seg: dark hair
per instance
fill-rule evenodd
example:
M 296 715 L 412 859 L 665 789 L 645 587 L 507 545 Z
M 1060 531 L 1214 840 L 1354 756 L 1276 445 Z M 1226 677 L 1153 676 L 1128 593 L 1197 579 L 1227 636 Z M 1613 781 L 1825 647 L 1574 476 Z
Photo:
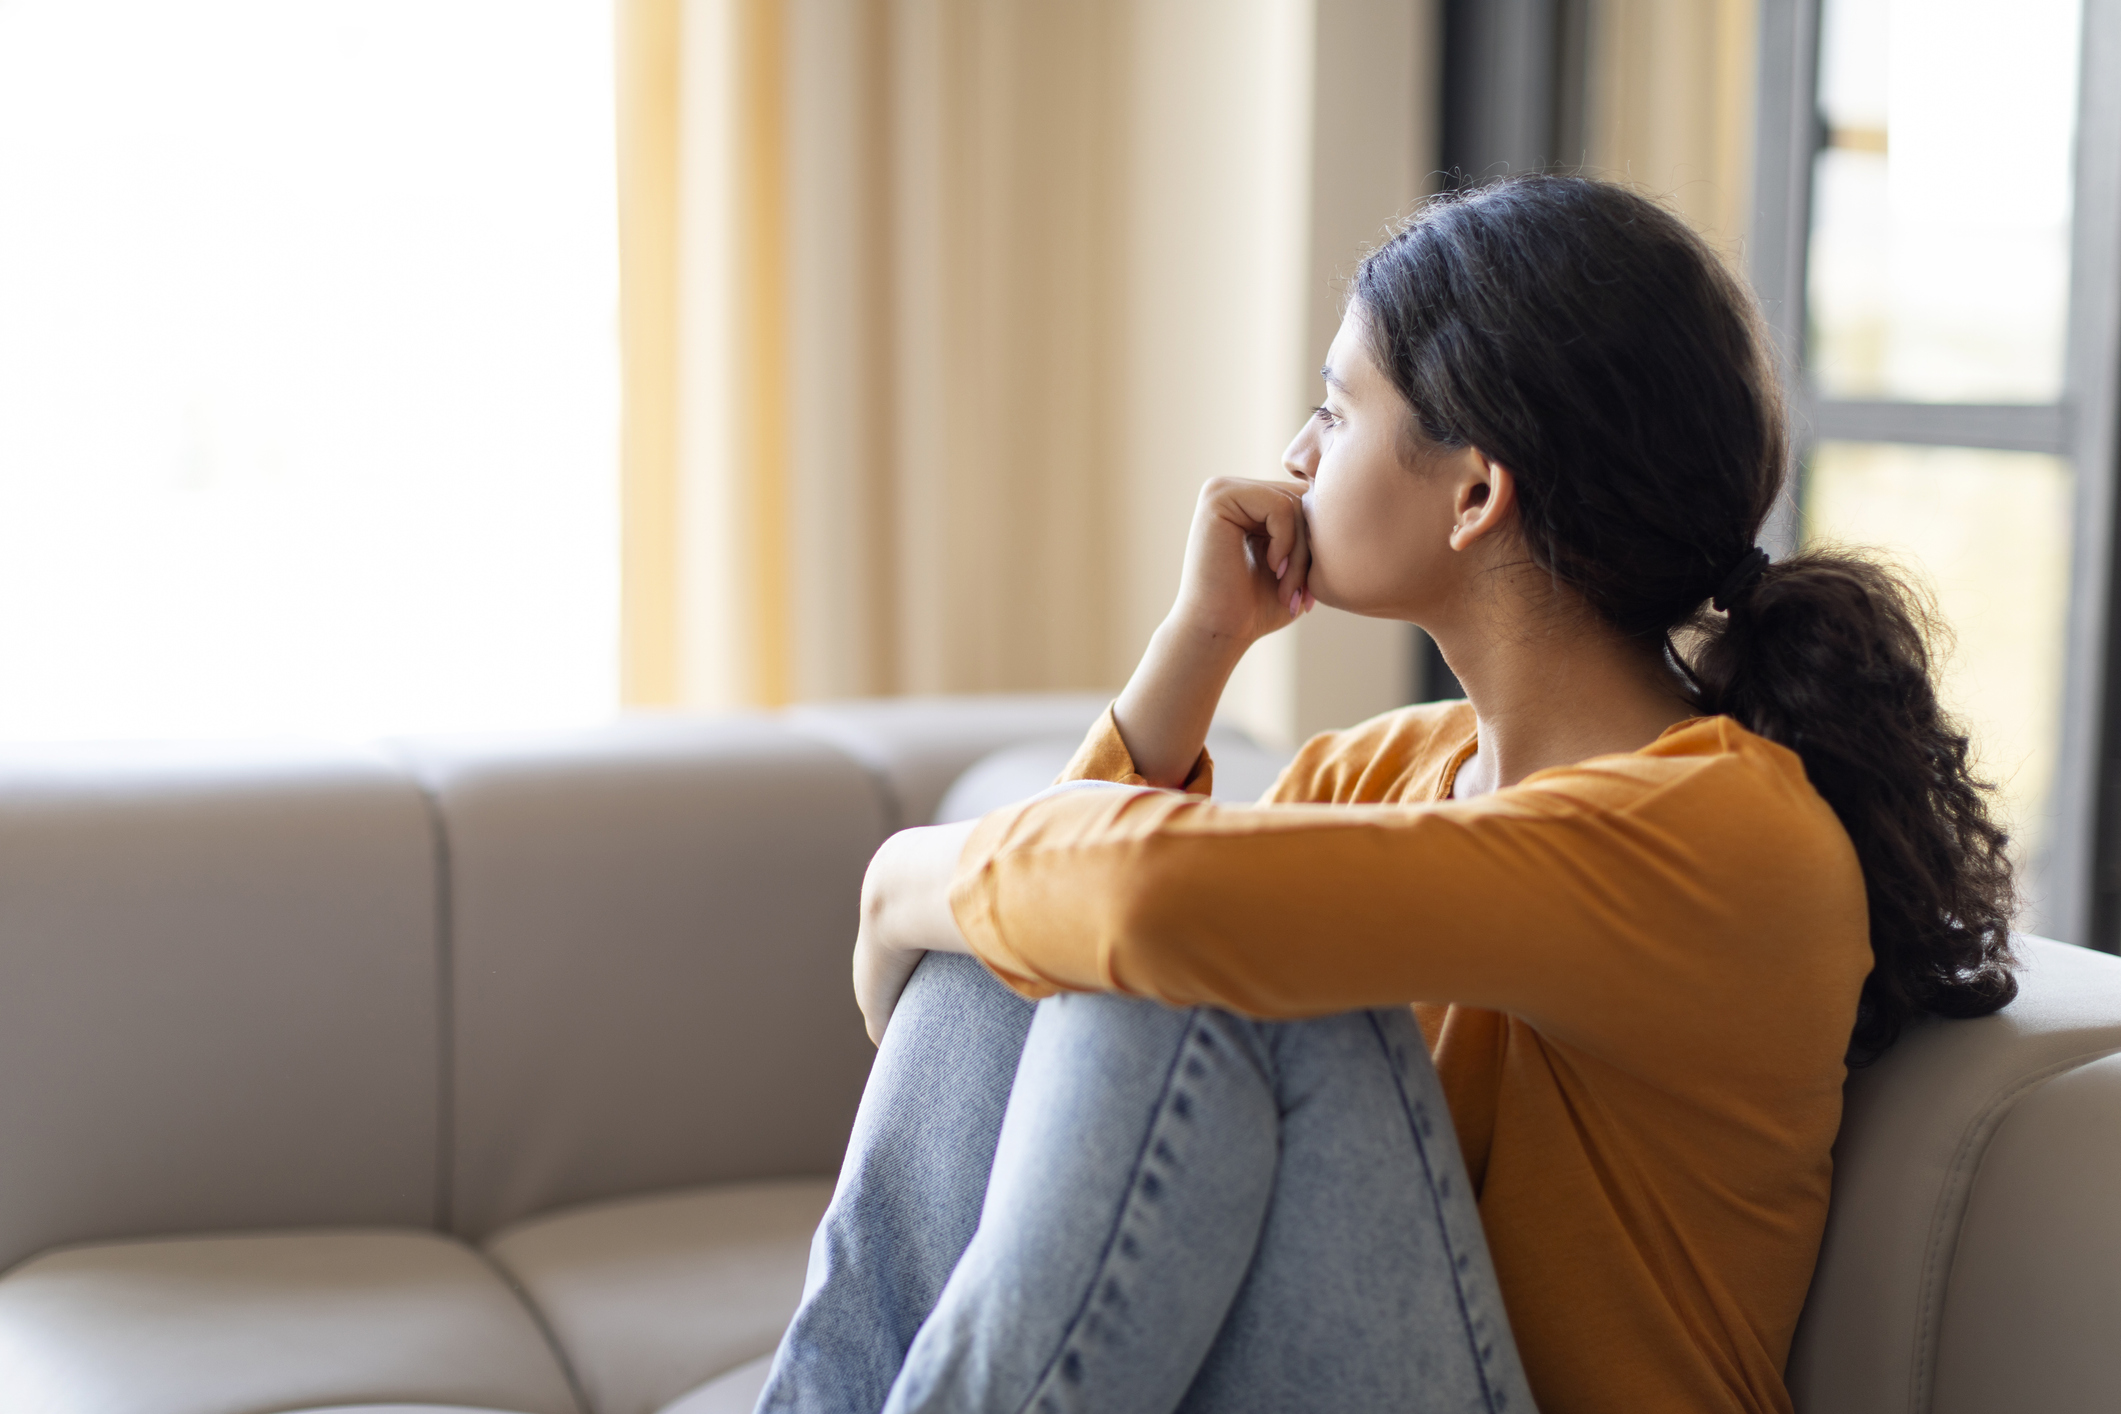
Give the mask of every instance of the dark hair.
M 1789 450 L 1781 391 L 1752 297 L 1699 237 L 1666 209 L 1619 186 L 1579 177 L 1527 176 L 1436 199 L 1362 263 L 1352 288 L 1377 358 L 1409 405 L 1421 436 L 1445 447 L 1475 446 L 1513 472 L 1530 557 L 1625 635 L 1665 654 L 1704 712 L 1727 713 L 1748 729 L 1792 749 L 1851 837 L 1866 883 L 1874 967 L 1863 987 L 1850 1055 L 1859 1064 L 1885 1050 L 1914 1017 L 1988 1015 L 2017 993 L 2008 931 L 2015 898 L 2006 835 L 1987 812 L 1988 787 L 1972 775 L 1968 738 L 1938 703 L 1928 643 L 1935 621 L 1927 603 L 1887 567 L 1851 553 L 1810 550 L 1760 569 L 1748 559 L 1784 484 Z

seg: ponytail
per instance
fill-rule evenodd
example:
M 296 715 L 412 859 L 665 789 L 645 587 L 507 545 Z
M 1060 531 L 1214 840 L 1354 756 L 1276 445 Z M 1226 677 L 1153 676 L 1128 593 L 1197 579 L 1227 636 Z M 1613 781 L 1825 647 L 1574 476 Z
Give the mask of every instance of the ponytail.
M 1988 788 L 1972 775 L 1969 738 L 1946 715 L 1937 700 L 1929 644 L 1937 628 L 1931 611 L 1902 580 L 1873 561 L 1843 553 L 1811 551 L 1770 567 L 1753 590 L 1732 603 L 1722 624 L 1697 623 L 1689 666 L 1704 712 L 1723 713 L 1799 754 L 1811 782 L 1839 816 L 1864 867 L 1874 965 L 1863 989 L 1850 1054 L 1860 1062 L 1887 1050 L 1908 1022 L 1926 1014 L 1960 1018 L 1990 1014 L 2017 994 L 2008 938 L 2014 891 L 2006 835 L 1987 813 Z
M 1629 638 L 1665 655 L 1705 713 L 1723 713 L 1794 752 L 1849 834 L 1865 876 L 1874 959 L 1851 1042 L 1851 1061 L 1873 1059 L 1916 1017 L 1988 1015 L 2016 995 L 2008 929 L 2015 899 L 2006 835 L 1988 814 L 1989 788 L 1973 775 L 1968 739 L 1938 703 L 1929 646 L 1936 619 L 1926 602 L 1887 567 L 1852 554 L 1811 551 L 1768 565 L 1754 546 L 1787 474 L 1786 415 L 1751 297 L 1696 235 L 1666 210 L 1620 187 L 1583 178 L 1529 176 L 1438 199 L 1363 262 L 1353 286 L 1377 358 L 1409 405 L 1421 437 L 1447 447 L 1476 446 L 1514 472 L 1524 537 L 1533 560 Z

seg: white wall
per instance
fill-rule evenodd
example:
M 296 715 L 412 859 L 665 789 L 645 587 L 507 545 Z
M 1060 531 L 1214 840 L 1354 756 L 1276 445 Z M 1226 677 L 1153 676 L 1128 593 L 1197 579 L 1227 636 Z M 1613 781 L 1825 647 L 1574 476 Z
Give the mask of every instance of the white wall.
M 1138 10 L 1132 83 L 1135 144 L 1129 155 L 1129 392 L 1123 441 L 1128 539 L 1122 574 L 1120 652 L 1131 664 L 1171 601 L 1194 492 L 1209 476 L 1275 476 L 1283 449 L 1320 393 L 1316 374 L 1339 323 L 1343 290 L 1359 258 L 1427 191 L 1437 163 L 1441 35 L 1436 0 L 1167 0 Z M 1322 609 L 1251 651 L 1225 696 L 1225 710 L 1265 739 L 1286 744 L 1404 703 L 1412 675 L 1413 629 Z

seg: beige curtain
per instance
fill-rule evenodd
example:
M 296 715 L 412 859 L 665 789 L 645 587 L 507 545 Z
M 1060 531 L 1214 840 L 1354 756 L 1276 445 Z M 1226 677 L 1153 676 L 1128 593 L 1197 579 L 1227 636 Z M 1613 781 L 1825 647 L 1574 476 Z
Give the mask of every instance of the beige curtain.
M 1117 672 L 1111 629 L 1116 528 L 1113 411 L 1125 374 L 1112 346 L 1119 278 L 1123 4 L 892 4 L 868 0 L 623 0 L 620 51 L 626 416 L 624 693 L 631 704 L 760 704 L 852 694 L 1107 684 Z
M 621 0 L 620 55 L 626 405 L 625 688 L 632 705 L 755 705 L 863 694 L 1116 686 L 1170 602 L 1194 492 L 1213 474 L 1269 475 L 1308 403 L 1355 259 L 1429 188 L 1436 164 L 1440 34 L 1432 0 Z M 1752 0 L 1600 0 L 1593 13 L 1592 162 L 1643 183 L 1728 241 L 1743 227 Z M 1322 612 L 1253 651 L 1224 705 L 1263 736 L 1284 741 L 1397 705 L 1409 686 L 1412 637 L 1404 628 Z
M 621 698 L 637 705 L 675 703 L 679 690 L 677 645 L 677 384 L 679 0 L 618 0 L 616 42 L 622 382 L 621 460 Z
M 1426 0 L 622 0 L 620 59 L 626 385 L 625 695 L 631 704 L 759 705 L 841 695 L 1116 685 L 1170 601 L 1194 491 L 1214 473 L 1273 475 L 1338 316 L 1337 277 L 1420 195 L 1434 166 L 1435 10 Z M 1236 711 L 1272 737 L 1394 705 L 1407 685 L 1407 636 L 1398 628 L 1318 617 L 1258 654 L 1231 697 Z
M 833 0 L 791 0 L 792 263 L 805 273 L 789 306 L 793 381 L 803 389 L 804 415 L 794 423 L 795 573 L 790 584 L 794 692 L 804 696 L 1107 684 L 1116 673 L 1111 635 L 1114 499 L 1120 491 L 1113 409 L 1125 391 L 1119 358 L 1123 146 L 1122 3 L 868 5 L 858 24 Z

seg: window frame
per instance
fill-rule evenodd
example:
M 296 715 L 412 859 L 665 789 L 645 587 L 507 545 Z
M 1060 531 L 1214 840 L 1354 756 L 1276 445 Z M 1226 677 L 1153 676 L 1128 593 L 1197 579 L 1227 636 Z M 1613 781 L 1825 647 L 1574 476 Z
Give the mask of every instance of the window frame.
M 1841 440 L 2042 452 L 2066 457 L 2073 471 L 2072 552 L 2059 755 L 2053 801 L 2053 844 L 2027 881 L 2028 920 L 2037 931 L 2100 950 L 2121 953 L 2121 644 L 2121 605 L 2116 594 L 2117 454 L 2121 451 L 2121 120 L 2121 0 L 2083 0 L 2071 245 L 2070 297 L 2062 399 L 2047 406 L 1820 399 L 1805 378 L 1806 284 L 1814 158 L 1825 136 L 1816 101 L 1822 0 L 1760 0 L 1754 209 L 1747 261 L 1792 392 L 1794 477 L 1763 541 L 1777 557 L 1796 549 L 1802 478 L 1813 442 Z

